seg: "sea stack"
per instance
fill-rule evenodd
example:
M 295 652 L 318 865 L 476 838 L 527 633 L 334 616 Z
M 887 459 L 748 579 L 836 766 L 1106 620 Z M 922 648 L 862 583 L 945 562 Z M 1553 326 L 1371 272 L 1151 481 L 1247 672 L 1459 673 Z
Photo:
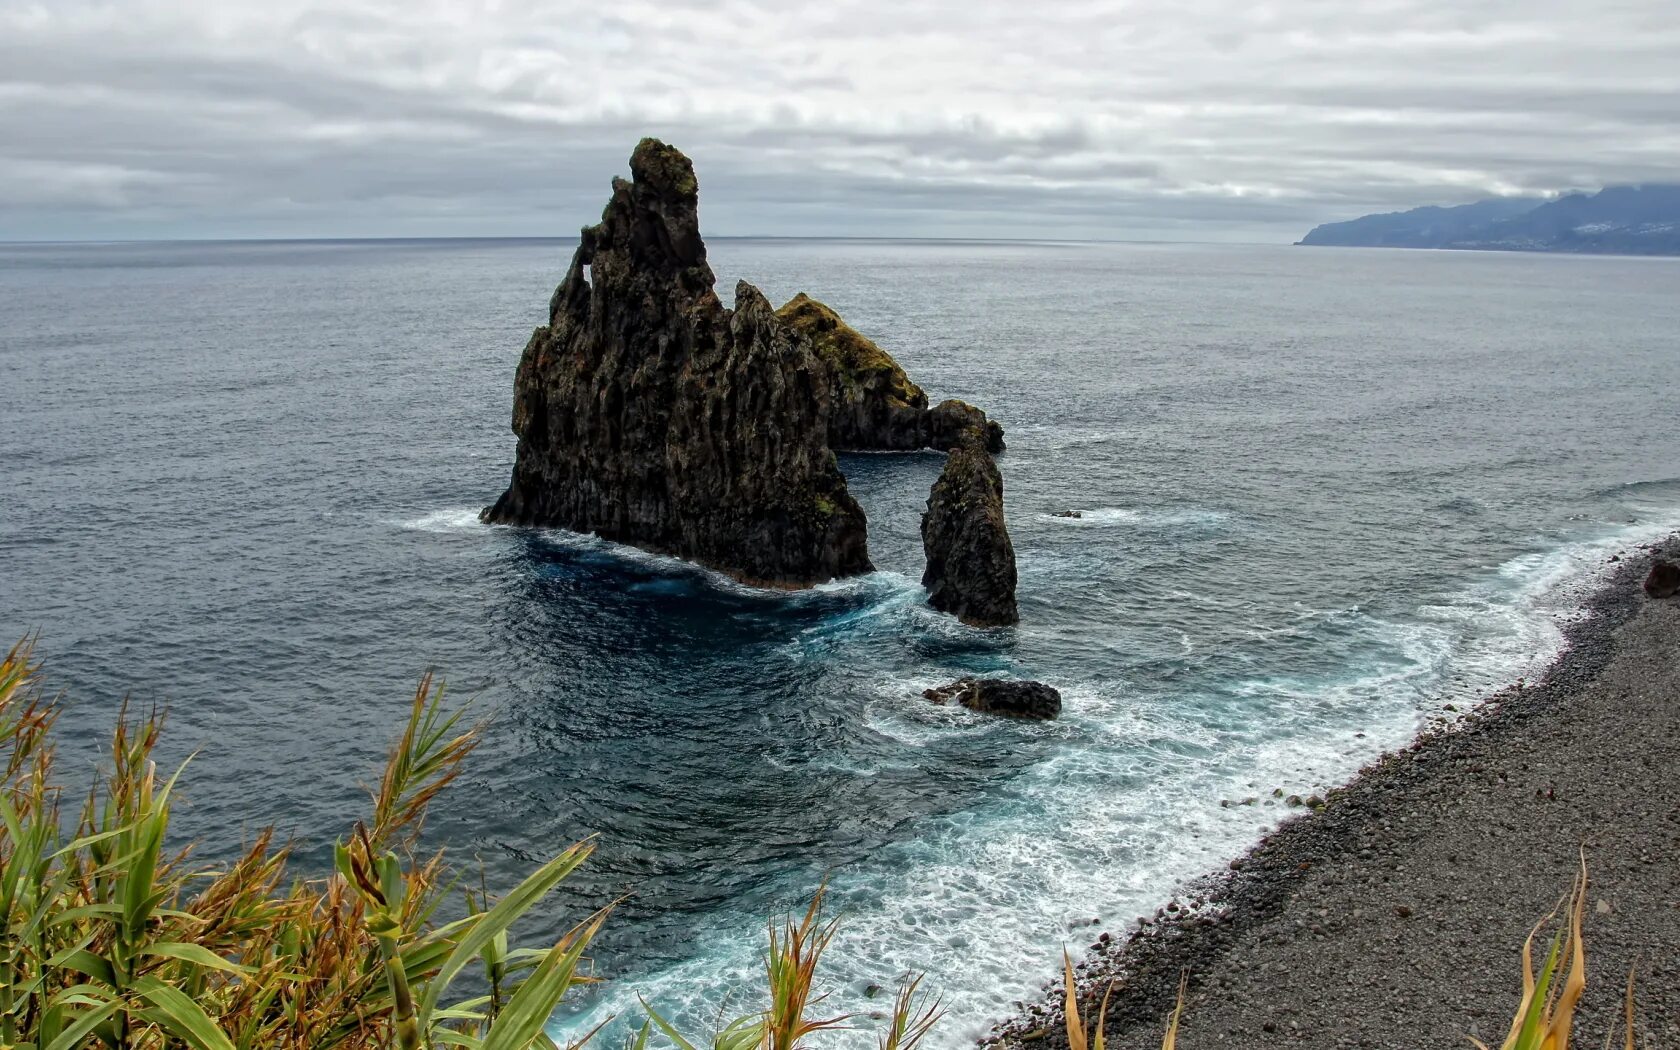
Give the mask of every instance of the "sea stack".
M 926 565 L 922 581 L 933 607 L 953 614 L 966 624 L 983 627 L 1007 626 L 1019 621 L 1016 599 L 1017 572 L 1013 548 L 1004 519 L 1002 479 L 982 429 L 970 428 L 950 451 L 943 470 L 931 490 L 921 526 Z
M 745 281 L 737 285 L 733 311 L 716 297 L 697 218 L 698 183 L 690 159 L 662 142 L 645 138 L 630 157 L 631 181 L 616 178 L 600 224 L 583 229 L 580 244 L 551 301 L 549 323 L 535 330 L 517 368 L 512 424 L 519 441 L 512 483 L 482 518 L 492 523 L 557 526 L 690 559 L 756 585 L 801 587 L 870 570 L 864 514 L 847 489 L 829 444 L 828 371 L 814 356 L 809 343 L 780 322 L 763 294 Z
M 907 451 L 925 448 L 944 449 L 954 446 L 970 428 L 979 430 L 990 452 L 1004 449 L 1002 428 L 978 408 L 958 400 L 946 400 L 930 410 L 928 397 L 888 352 L 843 320 L 832 308 L 802 292 L 776 311 L 778 318 L 792 331 L 808 340 L 817 359 L 826 367 L 829 380 L 829 440 L 832 448 L 847 451 Z

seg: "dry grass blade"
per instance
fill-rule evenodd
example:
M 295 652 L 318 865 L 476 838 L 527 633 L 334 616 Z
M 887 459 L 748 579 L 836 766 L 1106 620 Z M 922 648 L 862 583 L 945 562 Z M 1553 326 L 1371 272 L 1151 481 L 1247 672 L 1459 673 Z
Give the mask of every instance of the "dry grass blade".
M 1583 853 L 1580 869 L 1569 895 L 1559 906 L 1564 916 L 1564 927 L 1553 940 L 1537 976 L 1533 966 L 1533 944 L 1541 929 L 1558 914 L 1556 910 L 1535 926 L 1524 943 L 1522 951 L 1523 993 L 1506 1039 L 1501 1045 L 1501 1050 L 1568 1050 L 1575 1012 L 1585 988 L 1586 976 L 1583 923 L 1588 887 L 1586 861 Z M 1471 1042 L 1485 1050 L 1485 1045 L 1472 1038 Z M 1558 981 L 1561 966 L 1563 980 Z
M 1080 1011 L 1077 995 L 1077 987 L 1071 959 L 1064 947 L 1064 980 L 1065 988 L 1064 1011 L 1064 1022 L 1067 1040 L 1070 1050 L 1089 1050 L 1089 1042 L 1085 1023 Z
M 1570 960 L 1560 995 L 1548 1009 L 1549 1019 L 1546 1038 L 1540 1045 L 1547 1050 L 1567 1050 L 1575 1013 L 1586 985 L 1586 971 L 1583 932 L 1583 923 L 1588 891 L 1588 880 L 1584 852 L 1569 908 L 1568 929 L 1565 940 L 1565 952 Z
M 1625 995 L 1625 1050 L 1636 1050 L 1635 1021 L 1635 981 L 1638 962 L 1637 958 L 1630 966 Z
M 838 922 L 822 920 L 822 909 L 827 887 L 822 885 L 816 892 L 802 919 L 796 923 L 788 919 L 779 934 L 776 925 L 770 928 L 767 973 L 771 1002 L 765 1015 L 762 1042 L 763 1050 L 796 1050 L 801 1040 L 814 1032 L 843 1026 L 849 1018 L 843 1014 L 816 1020 L 805 1017 L 808 1011 L 822 1002 L 826 995 L 814 994 L 816 968 L 838 929 Z
M 943 1014 L 939 999 L 924 1007 L 918 1004 L 918 991 L 924 976 L 918 974 L 900 981 L 888 1027 L 879 1038 L 879 1050 L 914 1050 L 933 1029 Z
M 441 684 L 434 686 L 431 673 L 422 676 L 411 703 L 410 714 L 404 731 L 392 751 L 374 799 L 373 839 L 384 844 L 399 830 L 404 832 L 404 844 L 409 844 L 418 833 L 424 812 L 431 801 L 459 775 L 462 762 L 477 745 L 480 725 L 455 732 L 463 711 L 446 713 L 442 706 L 445 690 Z
M 1188 972 L 1184 972 L 1181 976 L 1176 1003 L 1163 1039 L 1162 1050 L 1175 1050 L 1177 1036 L 1186 999 Z
M 342 876 L 300 879 L 287 875 L 288 849 L 264 830 L 242 854 L 216 871 L 191 868 L 168 848 L 172 778 L 161 778 L 152 758 L 163 724 L 156 711 L 134 718 L 125 705 L 110 736 L 109 767 L 94 783 L 77 820 L 60 820 L 51 735 L 59 704 L 43 697 L 31 638 L 0 658 L 0 1001 L 0 1046 L 27 1045 L 56 1050 L 88 1045 L 236 1050 L 271 1046 L 339 1050 L 453 1045 L 471 1050 L 551 1047 L 541 1025 L 575 978 L 572 968 L 599 921 L 576 930 L 557 956 L 517 982 L 495 975 L 517 1017 L 483 1017 L 474 997 L 441 1005 L 434 1021 L 419 1006 L 436 1002 L 460 966 L 451 953 L 492 961 L 506 958 L 506 929 L 589 852 L 584 844 L 551 862 L 502 901 L 448 924 L 433 920 L 454 877 L 441 854 L 416 859 L 412 849 L 428 804 L 454 779 L 475 741 L 475 729 L 460 729 L 461 712 L 442 708 L 442 688 L 423 678 L 374 796 L 371 823 L 337 845 Z

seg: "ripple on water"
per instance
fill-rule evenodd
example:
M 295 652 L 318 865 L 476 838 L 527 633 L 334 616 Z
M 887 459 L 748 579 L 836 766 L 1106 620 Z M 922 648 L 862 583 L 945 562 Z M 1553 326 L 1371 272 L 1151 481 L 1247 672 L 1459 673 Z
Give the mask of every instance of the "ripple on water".
M 688 564 L 569 533 L 481 526 L 476 514 L 508 481 L 508 380 L 571 249 L 563 243 L 0 246 L 8 409 L 0 417 L 9 499 L 0 503 L 0 616 L 15 635 L 39 626 L 51 676 L 77 700 L 62 724 L 70 741 L 94 741 L 124 697 L 171 702 L 175 758 L 197 747 L 181 827 L 205 831 L 208 855 L 235 851 L 253 820 L 297 830 L 303 862 L 326 865 L 423 667 L 437 666 L 495 716 L 463 790 L 444 796 L 427 830 L 509 886 L 533 860 L 593 831 L 602 845 L 590 864 L 534 916 L 533 941 L 628 893 L 594 953 L 604 984 L 559 1022 L 634 1012 L 636 990 L 705 1031 L 720 997 L 752 987 L 765 915 L 800 902 L 828 874 L 847 921 L 832 956 L 839 1009 L 866 1007 L 859 989 L 916 968 L 948 999 L 947 1047 L 1052 976 L 1059 945 L 1153 907 L 1178 879 L 1225 860 L 1281 815 L 1276 806 L 1220 808 L 1219 800 L 1331 782 L 1450 702 L 1457 706 L 1547 658 L 1574 587 L 1614 543 L 1669 524 L 1680 487 L 1651 468 L 1680 461 L 1680 433 L 1650 412 L 1650 391 L 1680 384 L 1672 269 L 1635 260 L 1314 253 L 1256 247 L 716 241 L 709 256 L 723 287 L 745 276 L 779 301 L 809 287 L 896 355 L 928 391 L 980 403 L 1008 428 L 1010 449 L 999 458 L 1020 571 L 1023 623 L 1006 631 L 974 631 L 925 607 L 919 525 L 938 455 L 840 457 L 868 516 L 875 574 L 789 595 L 758 592 Z M 1001 723 L 925 704 L 919 689 L 971 672 L 1038 678 L 1063 690 L 1067 715 L 1049 727 Z

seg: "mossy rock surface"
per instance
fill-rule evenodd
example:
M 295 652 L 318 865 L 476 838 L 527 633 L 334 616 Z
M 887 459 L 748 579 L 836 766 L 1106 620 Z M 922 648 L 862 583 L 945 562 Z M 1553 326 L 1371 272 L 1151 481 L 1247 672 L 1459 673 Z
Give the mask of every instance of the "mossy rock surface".
M 927 396 L 908 376 L 894 358 L 873 341 L 848 324 L 830 307 L 803 292 L 776 311 L 777 318 L 794 331 L 808 339 L 819 358 L 833 370 L 842 383 L 858 396 L 873 394 L 892 407 L 926 408 Z
M 698 183 L 691 160 L 679 150 L 655 138 L 647 137 L 639 142 L 632 154 L 630 166 L 634 182 L 655 191 L 679 198 L 696 198 L 698 193 Z
M 631 180 L 616 178 L 599 223 L 585 228 L 565 275 L 549 300 L 548 324 L 534 331 L 515 375 L 513 426 L 520 442 L 509 487 L 482 518 L 500 524 L 562 527 L 697 561 L 751 584 L 794 588 L 871 571 L 864 511 L 849 494 L 829 442 L 830 374 L 807 343 L 789 331 L 757 288 L 738 282 L 733 310 L 722 305 L 700 233 L 693 165 L 679 151 L 655 139 L 643 139 L 630 158 Z

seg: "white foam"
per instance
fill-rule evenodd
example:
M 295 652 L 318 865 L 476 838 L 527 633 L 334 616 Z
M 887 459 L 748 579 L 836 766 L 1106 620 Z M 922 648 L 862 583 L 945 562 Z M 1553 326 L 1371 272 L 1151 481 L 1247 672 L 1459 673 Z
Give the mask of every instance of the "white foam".
M 1235 682 L 1216 696 L 1128 695 L 1121 684 L 1058 683 L 1064 691 L 1064 718 L 1047 726 L 1030 728 L 926 703 L 919 690 L 947 679 L 942 671 L 882 684 L 863 715 L 871 730 L 922 747 L 951 734 L 1054 733 L 1053 755 L 1011 779 L 1000 795 L 975 808 L 927 819 L 911 838 L 833 876 L 832 893 L 847 918 L 825 961 L 830 1007 L 868 1014 L 882 1005 L 861 995 L 867 984 L 890 985 L 903 971 L 927 972 L 927 987 L 944 998 L 947 1016 L 929 1046 L 965 1045 L 1055 974 L 1064 943 L 1077 955 L 1100 928 L 1120 932 L 1201 873 L 1220 867 L 1292 811 L 1271 792 L 1306 795 L 1344 781 L 1368 761 L 1409 741 L 1427 715 L 1449 699 L 1466 705 L 1555 658 L 1572 603 L 1605 570 L 1609 552 L 1675 531 L 1680 518 L 1667 517 L 1509 561 L 1442 604 L 1420 607 L 1414 620 L 1387 623 L 1354 608 L 1334 615 L 1355 624 L 1365 659 L 1362 669 L 1340 680 L 1272 678 Z M 719 998 L 732 989 L 743 1011 L 756 1003 L 761 915 L 737 915 L 699 937 L 700 954 L 676 966 L 605 990 L 581 1024 L 593 1024 L 610 1012 L 634 1016 L 637 992 L 702 1032 L 711 1024 Z M 873 1039 L 867 1023 L 842 1041 Z M 1331 615 L 1304 610 L 1303 622 Z
M 736 595 L 794 603 L 850 594 L 877 595 L 882 601 L 905 603 L 925 593 L 920 584 L 901 573 L 882 571 L 830 581 L 795 591 L 745 585 L 726 574 L 678 557 L 652 552 L 590 534 L 557 528 L 537 528 L 530 531 L 548 545 L 582 554 L 603 556 L 655 571 L 676 580 L 692 580 Z M 482 523 L 477 508 L 453 507 L 432 511 L 418 517 L 397 522 L 398 528 L 434 533 L 489 532 L 506 527 Z
M 448 508 L 431 512 L 414 519 L 400 522 L 400 527 L 409 530 L 437 533 L 446 533 L 476 530 L 488 528 L 479 519 L 479 508 Z
M 1500 565 L 1492 577 L 1469 587 L 1451 603 L 1420 607 L 1420 616 L 1454 629 L 1462 637 L 1474 626 L 1475 632 L 1442 659 L 1441 676 L 1443 687 L 1426 709 L 1437 710 L 1449 701 L 1462 715 L 1476 702 L 1517 680 L 1537 677 L 1560 655 L 1565 642 L 1564 627 L 1580 615 L 1579 602 L 1604 582 L 1617 566 L 1608 557 L 1628 547 L 1659 540 L 1680 529 L 1680 517 L 1661 511 L 1654 518 L 1549 550 L 1522 555 Z
M 1216 510 L 1184 509 L 1143 509 L 1120 507 L 1099 507 L 1086 509 L 1070 508 L 1080 516 L 1072 518 L 1063 513 L 1041 513 L 1035 516 L 1038 521 L 1078 528 L 1106 528 L 1130 526 L 1149 527 L 1187 527 L 1221 525 L 1230 519 L 1229 513 Z

